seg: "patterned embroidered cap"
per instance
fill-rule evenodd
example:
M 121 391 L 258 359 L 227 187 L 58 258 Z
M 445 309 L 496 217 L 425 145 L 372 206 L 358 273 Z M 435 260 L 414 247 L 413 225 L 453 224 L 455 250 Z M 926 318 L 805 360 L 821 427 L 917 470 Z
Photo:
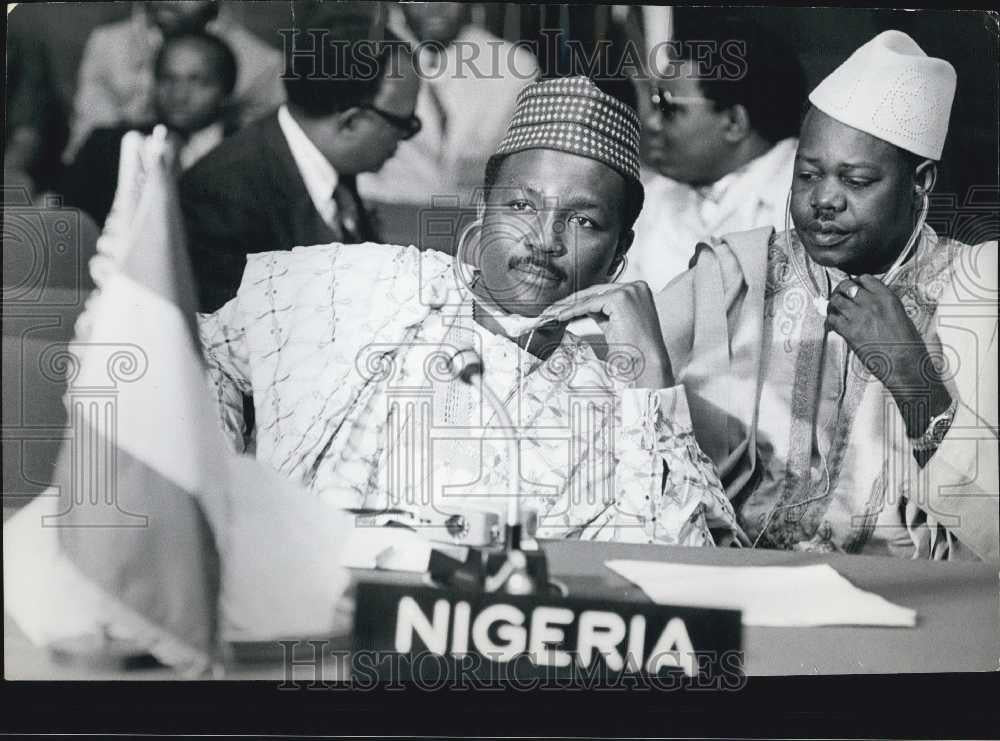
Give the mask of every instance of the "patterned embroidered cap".
M 815 107 L 842 123 L 870 134 L 922 157 L 939 161 L 946 138 L 957 78 L 954 68 L 945 60 L 928 56 L 911 37 L 901 31 L 891 30 L 880 34 L 859 48 L 813 90 L 808 99 Z
M 497 150 L 496 155 L 507 155 L 531 149 L 553 149 L 583 156 L 602 162 L 627 178 L 638 180 L 639 121 L 636 112 L 625 103 L 602 91 L 587 77 L 578 76 L 538 81 L 524 88 L 519 95 L 506 135 Z

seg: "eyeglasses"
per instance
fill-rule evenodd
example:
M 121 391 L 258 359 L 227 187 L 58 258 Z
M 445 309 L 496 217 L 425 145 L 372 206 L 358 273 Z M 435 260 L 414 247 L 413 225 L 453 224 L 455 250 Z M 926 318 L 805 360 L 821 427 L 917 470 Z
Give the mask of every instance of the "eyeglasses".
M 673 119 L 676 114 L 683 109 L 683 105 L 689 105 L 701 103 L 709 103 L 714 102 L 709 99 L 704 97 L 694 96 L 683 97 L 674 95 L 668 90 L 657 87 L 651 93 L 650 99 L 654 106 L 656 106 L 663 117 L 668 120 Z
M 396 128 L 403 132 L 400 138 L 403 140 L 408 140 L 415 136 L 422 128 L 422 121 L 417 115 L 413 114 L 407 117 L 396 115 L 385 111 L 371 104 L 363 104 L 359 107 L 371 111 Z

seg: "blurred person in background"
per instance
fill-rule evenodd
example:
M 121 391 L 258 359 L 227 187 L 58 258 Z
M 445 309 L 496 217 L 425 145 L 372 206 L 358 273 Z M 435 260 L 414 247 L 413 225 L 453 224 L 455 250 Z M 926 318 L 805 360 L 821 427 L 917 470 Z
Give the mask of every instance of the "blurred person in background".
M 49 60 L 43 47 L 12 27 L 7 38 L 7 64 L 4 154 L 4 186 L 25 188 L 29 195 L 49 189 L 57 183 L 61 168 L 60 155 L 67 136 L 63 107 L 53 85 Z
M 164 123 L 177 141 L 179 166 L 185 171 L 235 130 L 233 124 L 225 118 L 228 103 L 235 87 L 239 67 L 232 51 L 219 37 L 204 31 L 186 31 L 166 38 L 157 55 L 154 65 L 154 102 L 155 118 L 143 125 L 100 128 L 91 133 L 64 176 L 62 190 L 67 205 L 83 208 L 98 224 L 103 224 L 111 207 L 117 185 L 121 138 L 132 128 L 148 134 L 157 123 Z
M 288 101 L 277 112 L 236 133 L 184 174 L 179 186 L 201 311 L 213 311 L 234 296 L 240 283 L 248 254 L 332 242 L 356 243 L 376 240 L 373 225 L 355 187 L 356 174 L 380 169 L 395 152 L 401 141 L 419 132 L 421 123 L 414 112 L 420 83 L 405 47 L 382 27 L 376 3 L 296 3 L 294 40 L 289 46 L 288 74 L 284 80 Z M 352 42 L 337 47 L 339 65 L 328 65 L 326 75 L 313 74 L 322 64 L 322 42 L 306 30 L 327 30 L 329 39 Z
M 670 45 L 668 66 L 652 76 L 643 134 L 649 159 L 656 172 L 645 176 L 646 206 L 636 225 L 636 240 L 623 279 L 645 281 L 656 291 L 686 269 L 698 243 L 730 232 L 768 225 L 783 228 L 784 207 L 790 189 L 797 133 L 805 99 L 805 79 L 797 56 L 784 42 L 750 21 L 717 21 Z M 706 44 L 713 44 L 713 53 L 705 55 Z
M 275 109 L 285 99 L 280 79 L 282 68 L 281 54 L 236 22 L 223 4 L 209 0 L 194 0 L 186 2 L 145 2 L 136 4 L 130 18 L 97 27 L 87 41 L 80 67 L 78 86 L 74 102 L 70 141 L 63 159 L 71 161 L 94 128 L 143 125 L 155 117 L 154 66 L 157 53 L 165 37 L 192 31 L 207 30 L 223 39 L 236 56 L 239 69 L 230 113 L 234 122 L 245 124 Z
M 401 144 L 396 156 L 379 171 L 358 177 L 359 190 L 366 198 L 387 203 L 408 203 L 430 206 L 432 195 L 459 195 L 463 206 L 482 181 L 483 168 L 502 138 L 519 92 L 539 74 L 534 55 L 497 37 L 470 22 L 470 5 L 456 2 L 399 3 L 391 8 L 390 27 L 399 37 L 411 43 L 416 50 L 415 62 L 422 80 L 416 111 L 424 126 L 414 138 Z

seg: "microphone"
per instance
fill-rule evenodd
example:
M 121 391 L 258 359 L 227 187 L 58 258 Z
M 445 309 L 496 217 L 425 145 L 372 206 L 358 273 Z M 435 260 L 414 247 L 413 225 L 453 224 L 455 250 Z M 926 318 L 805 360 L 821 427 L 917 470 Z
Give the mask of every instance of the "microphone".
M 449 361 L 451 369 L 454 375 L 466 384 L 472 385 L 474 376 L 482 376 L 483 372 L 483 362 L 477 351 L 471 347 L 465 347 L 458 350 Z
M 455 378 L 477 389 L 492 409 L 501 426 L 510 432 L 507 442 L 508 457 L 513 467 L 508 478 L 508 502 L 506 516 L 504 549 L 502 553 L 495 552 L 486 554 L 483 572 L 479 572 L 483 589 L 487 591 L 501 591 L 520 595 L 545 592 L 549 590 L 548 572 L 544 554 L 541 550 L 523 551 L 521 545 L 523 524 L 522 519 L 520 489 L 521 474 L 519 453 L 521 432 L 514 424 L 502 400 L 484 380 L 484 363 L 478 352 L 471 347 L 466 346 L 459 349 L 450 360 L 450 366 Z
M 460 381 L 477 389 L 482 397 L 490 406 L 502 426 L 511 432 L 507 440 L 508 457 L 513 466 L 512 475 L 508 476 L 508 498 L 505 534 L 506 549 L 510 551 L 520 548 L 521 520 L 519 482 L 520 482 L 519 433 L 502 401 L 484 380 L 484 364 L 479 354 L 474 348 L 466 346 L 458 350 L 450 359 L 451 371 Z

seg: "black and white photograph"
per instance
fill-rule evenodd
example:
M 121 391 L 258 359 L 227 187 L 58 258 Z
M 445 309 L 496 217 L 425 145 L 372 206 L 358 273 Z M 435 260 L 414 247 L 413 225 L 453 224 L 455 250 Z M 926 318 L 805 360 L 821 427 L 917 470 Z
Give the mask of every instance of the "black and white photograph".
M 186 0 L 6 3 L 2 233 L 3 676 L 5 733 L 324 733 L 370 737 L 593 736 L 802 737 L 977 737 L 997 733 L 996 679 L 1000 674 L 1000 457 L 998 423 L 998 243 L 1000 224 L 1000 17 L 995 10 L 729 5 Z

